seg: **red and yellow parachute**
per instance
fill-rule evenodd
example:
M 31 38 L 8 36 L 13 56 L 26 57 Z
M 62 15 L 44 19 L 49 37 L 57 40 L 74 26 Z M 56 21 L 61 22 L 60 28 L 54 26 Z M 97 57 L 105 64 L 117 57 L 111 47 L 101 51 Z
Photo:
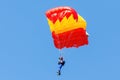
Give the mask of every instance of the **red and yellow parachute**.
M 86 22 L 73 8 L 65 6 L 66 7 L 58 7 L 51 9 L 47 11 L 46 12 L 46 16 L 48 21 L 49 27 L 50 25 L 50 30 L 52 34 L 53 39 L 55 47 L 59 49 L 65 48 L 66 46 L 66 48 L 77 47 L 85 45 L 89 44 L 88 43 L 88 36 L 86 34 Z

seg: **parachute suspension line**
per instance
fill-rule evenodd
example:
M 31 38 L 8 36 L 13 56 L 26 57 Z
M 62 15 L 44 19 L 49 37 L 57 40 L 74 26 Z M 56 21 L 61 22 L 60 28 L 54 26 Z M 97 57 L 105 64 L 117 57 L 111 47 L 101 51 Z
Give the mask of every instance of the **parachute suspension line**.
M 63 55 L 62 49 L 58 49 L 59 51 L 59 52 L 60 55 L 58 56 L 62 57 Z M 62 46 L 61 45 L 59 36 L 57 34 L 58 41 L 58 45 L 59 43 L 58 47 Z
M 59 49 L 59 57 L 64 57 L 64 53 L 66 53 L 61 49 Z
M 68 45 L 69 43 L 69 41 L 65 42 L 66 40 L 70 40 L 70 38 L 73 33 L 72 31 L 68 36 L 67 38 L 65 37 L 63 38 L 63 42 L 64 44 L 62 45 Z M 62 49 L 59 49 L 60 58 L 61 56 L 62 58 L 64 53 Z M 57 34 L 58 40 L 60 40 L 59 36 Z M 59 48 L 61 46 L 60 42 L 59 44 Z
M 62 49 L 59 49 L 60 58 L 61 56 L 62 58 L 63 54 Z

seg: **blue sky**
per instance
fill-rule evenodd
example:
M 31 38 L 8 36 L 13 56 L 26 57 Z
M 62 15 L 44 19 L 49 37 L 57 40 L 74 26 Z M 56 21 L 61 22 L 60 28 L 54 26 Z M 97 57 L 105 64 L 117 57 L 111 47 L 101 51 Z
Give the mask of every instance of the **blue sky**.
M 98 0 L 100 1 L 94 0 L 1 0 L 0 3 L 0 80 L 120 80 L 120 23 L 120 4 L 119 6 L 120 1 L 118 0 Z M 84 46 L 79 48 L 63 49 L 64 56 L 66 61 L 66 65 L 64 67 L 62 71 L 62 74 L 59 78 L 56 74 L 57 68 L 58 70 L 57 60 L 59 56 L 59 52 L 54 46 L 49 28 L 45 15 L 45 11 L 49 9 L 58 6 L 70 6 L 74 8 L 87 22 L 87 30 L 90 35 L 89 40 L 89 44 L 88 46 Z

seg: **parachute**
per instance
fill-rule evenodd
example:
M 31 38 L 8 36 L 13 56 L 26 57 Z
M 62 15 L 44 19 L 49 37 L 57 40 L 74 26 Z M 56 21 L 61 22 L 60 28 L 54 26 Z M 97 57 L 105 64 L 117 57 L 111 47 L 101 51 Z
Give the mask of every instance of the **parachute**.
M 86 24 L 87 24 L 85 20 L 72 8 L 67 6 L 61 6 L 63 7 L 58 7 L 50 9 L 51 10 L 46 11 L 46 16 L 48 21 L 49 27 L 50 25 L 50 30 L 52 34 L 52 36 L 54 43 L 55 47 L 59 49 L 68 48 L 76 47 L 77 48 L 81 46 L 88 45 L 88 35 L 85 33 L 87 33 L 86 30 Z

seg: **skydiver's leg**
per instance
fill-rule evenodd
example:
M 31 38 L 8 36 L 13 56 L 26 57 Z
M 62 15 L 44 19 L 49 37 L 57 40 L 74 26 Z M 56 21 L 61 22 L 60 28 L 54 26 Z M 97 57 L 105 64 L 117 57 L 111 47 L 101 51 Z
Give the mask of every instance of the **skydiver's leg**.
M 62 64 L 60 64 L 59 69 L 57 73 L 59 74 L 57 75 L 61 75 L 61 72 Z
M 61 71 L 61 69 L 63 65 L 61 63 L 59 68 Z

